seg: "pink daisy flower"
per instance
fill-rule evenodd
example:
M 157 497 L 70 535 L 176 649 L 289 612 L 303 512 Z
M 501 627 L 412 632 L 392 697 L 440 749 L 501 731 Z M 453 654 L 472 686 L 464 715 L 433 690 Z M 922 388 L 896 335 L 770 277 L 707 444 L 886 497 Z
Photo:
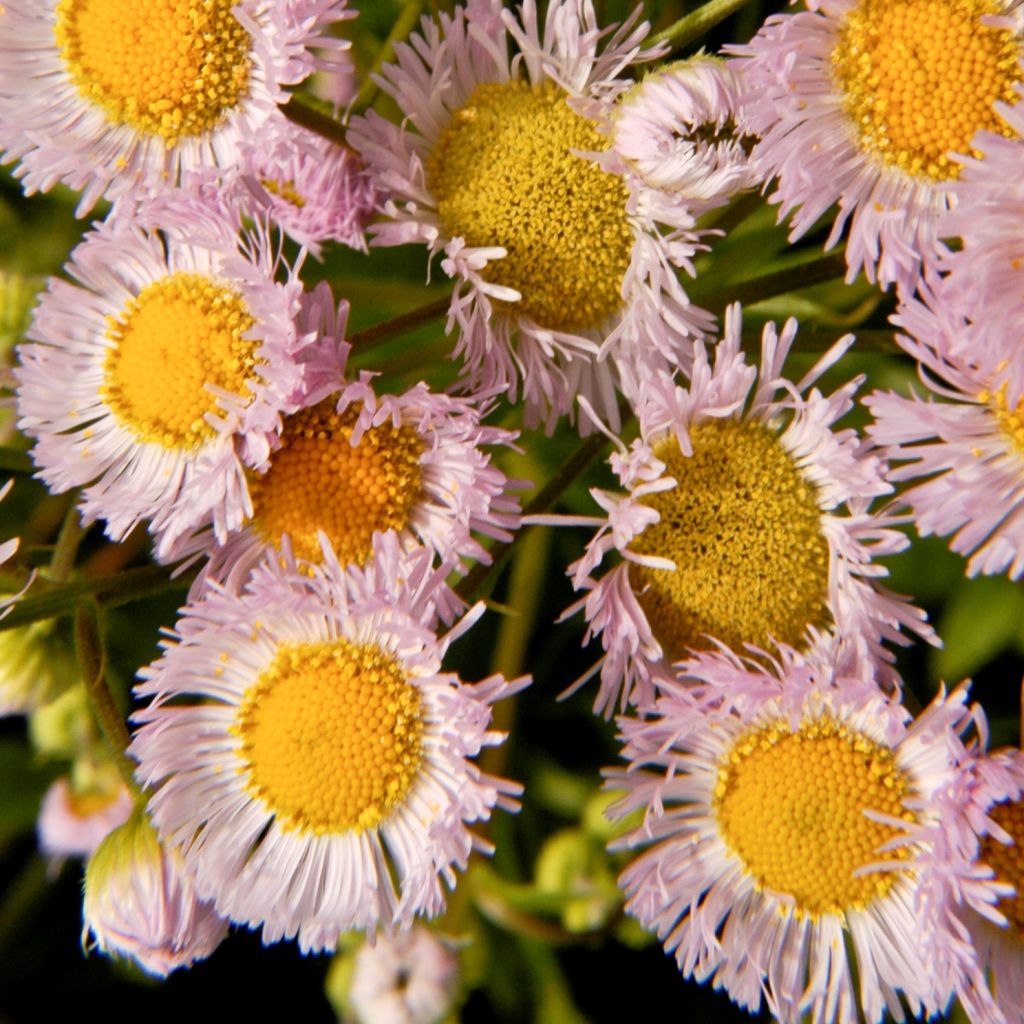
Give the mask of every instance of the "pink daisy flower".
M 147 518 L 157 541 L 157 555 L 164 558 L 178 536 L 208 521 L 222 539 L 249 515 L 245 468 L 264 468 L 283 413 L 294 410 L 303 391 L 304 361 L 318 336 L 306 321 L 320 322 L 319 297 L 307 314 L 297 267 L 284 267 L 275 240 L 261 229 L 240 235 L 236 218 L 203 202 L 176 197 L 145 206 L 131 222 L 118 218 L 90 233 L 74 252 L 66 270 L 74 282 L 53 279 L 38 306 L 28 336 L 33 343 L 19 346 L 18 390 L 19 426 L 36 442 L 32 453 L 40 475 L 54 492 L 82 486 L 81 508 L 86 521 L 104 518 L 108 535 L 117 540 Z M 283 266 L 287 280 L 279 284 L 274 276 Z
M 344 0 L 150 0 L 143 4 L 127 0 L 5 0 L 0 38 L 0 153 L 4 163 L 19 162 L 14 172 L 29 193 L 48 190 L 60 181 L 83 193 L 78 213 L 88 212 L 100 197 L 147 196 L 177 186 L 189 172 L 210 168 L 233 175 L 241 162 L 241 144 L 257 137 L 269 143 L 288 129 L 279 105 L 289 99 L 284 87 L 298 84 L 319 67 L 336 67 L 346 43 L 329 35 L 328 28 L 351 15 Z
M 661 52 L 641 47 L 648 27 L 633 16 L 620 28 L 599 29 L 591 0 L 553 0 L 541 25 L 534 0 L 526 0 L 515 13 L 484 0 L 422 24 L 421 32 L 396 49 L 397 62 L 382 69 L 382 84 L 406 116 L 399 126 L 373 113 L 353 120 L 349 135 L 384 200 L 385 219 L 369 228 L 377 245 L 423 242 L 456 284 L 449 315 L 449 329 L 460 328 L 455 354 L 464 358 L 464 386 L 473 391 L 508 390 L 510 400 L 525 399 L 527 425 L 548 424 L 574 409 L 574 396 L 582 392 L 610 422 L 617 418 L 615 389 L 625 368 L 671 366 L 688 359 L 690 340 L 711 328 L 711 315 L 691 305 L 678 279 L 678 269 L 694 272 L 690 261 L 698 247 L 693 214 L 682 198 L 651 188 L 609 145 L 616 98 L 632 84 L 624 73 Z
M 133 809 L 132 796 L 111 765 L 109 772 L 92 779 L 93 784 L 76 792 L 69 777 L 63 775 L 53 783 L 44 795 L 37 822 L 37 832 L 40 851 L 50 858 L 89 857 L 109 833 L 127 820 Z
M 926 265 L 942 252 L 943 216 L 955 205 L 960 166 L 951 155 L 976 153 L 971 144 L 977 132 L 1006 130 L 993 106 L 996 101 L 1015 102 L 1022 75 L 1020 59 L 1022 18 L 1017 2 L 1005 0 L 809 0 L 809 11 L 770 16 L 750 44 L 729 47 L 747 87 L 742 122 L 746 130 L 762 137 L 751 156 L 764 180 L 777 179 L 770 200 L 780 205 L 780 219 L 793 213 L 791 239 L 802 237 L 836 202 L 840 206 L 825 248 L 835 245 L 850 224 L 845 248 L 850 281 L 863 269 L 870 281 L 913 287 L 923 261 Z
M 735 1002 L 754 1013 L 765 1003 L 772 1016 L 785 1024 L 879 1022 L 886 1011 L 902 1020 L 901 1000 L 915 1016 L 944 1008 L 952 992 L 933 971 L 920 943 L 925 924 L 917 908 L 920 825 L 936 821 L 934 793 L 950 780 L 964 749 L 959 735 L 971 722 L 964 688 L 937 698 L 916 720 L 869 681 L 841 676 L 826 664 L 807 662 L 790 649 L 784 647 L 769 665 L 722 651 L 694 656 L 681 667 L 689 683 L 666 687 L 646 718 L 620 719 L 627 769 L 608 772 L 607 788 L 625 793 L 611 809 L 616 818 L 642 811 L 643 822 L 614 846 L 618 849 L 646 848 L 620 875 L 627 911 L 658 936 L 685 976 L 725 989 Z
M 819 644 L 834 645 L 837 658 L 850 658 L 849 673 L 879 674 L 887 687 L 899 682 L 883 640 L 906 644 L 901 627 L 931 638 L 923 613 L 876 583 L 888 573 L 874 559 L 903 549 L 907 542 L 889 511 L 871 511 L 872 500 L 891 493 L 883 461 L 850 429 L 832 429 L 851 408 L 861 377 L 825 396 L 812 385 L 851 346 L 852 336 L 843 337 L 798 383 L 783 378 L 783 365 L 797 330 L 796 320 L 788 320 L 780 337 L 772 323 L 764 327 L 760 367 L 747 364 L 741 349 L 741 313 L 734 305 L 727 310 L 724 336 L 710 355 L 699 342 L 688 389 L 665 374 L 646 382 L 638 409 L 640 436 L 628 449 L 621 443 L 609 462 L 627 494 L 591 491 L 605 515 L 558 520 L 599 527 L 584 556 L 569 568 L 576 587 L 589 593 L 565 614 L 584 609 L 590 636 L 600 635 L 606 652 L 595 710 L 610 714 L 616 703 L 645 705 L 653 698 L 652 677 L 691 649 L 725 644 L 739 651 L 750 645 L 767 651 L 780 642 L 805 650 Z M 621 560 L 597 580 L 593 573 L 614 551 Z
M 492 703 L 525 687 L 528 677 L 507 681 L 496 674 L 472 686 L 440 668 L 445 651 L 482 613 L 481 605 L 440 640 L 423 622 L 424 592 L 374 565 L 340 580 L 318 570 L 301 571 L 287 558 L 271 558 L 255 572 L 242 597 L 212 585 L 203 599 L 186 607 L 160 659 L 142 672 L 138 695 L 152 698 L 130 748 L 141 783 L 152 790 L 149 807 L 162 839 L 179 851 L 200 895 L 213 900 L 219 913 L 262 930 L 265 943 L 297 936 L 303 951 L 333 949 L 341 932 L 352 929 L 392 931 L 410 926 L 415 915 L 435 915 L 446 905 L 442 882 L 451 888 L 473 849 L 490 848 L 466 826 L 489 817 L 495 805 L 513 810 L 520 786 L 482 773 L 470 759 L 504 737 L 488 729 Z
M 1013 337 L 982 322 L 970 322 L 951 299 L 949 284 L 938 280 L 920 286 L 920 299 L 905 300 L 892 321 L 908 333 L 897 337 L 901 346 L 919 362 L 921 382 L 933 393 L 926 398 L 876 391 L 864 400 L 875 420 L 866 430 L 894 464 L 889 477 L 895 482 L 913 482 L 900 492 L 900 502 L 908 508 L 920 535 L 951 536 L 950 549 L 968 558 L 967 575 L 1007 573 L 1014 580 L 1024 574 L 1024 366 L 1018 358 Z

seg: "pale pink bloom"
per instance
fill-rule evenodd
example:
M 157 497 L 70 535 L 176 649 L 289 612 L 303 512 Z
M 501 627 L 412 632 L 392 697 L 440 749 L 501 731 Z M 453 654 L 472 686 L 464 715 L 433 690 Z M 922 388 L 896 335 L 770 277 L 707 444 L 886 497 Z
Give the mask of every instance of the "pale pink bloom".
M 679 269 L 695 273 L 691 260 L 699 247 L 693 213 L 683 199 L 651 188 L 614 150 L 603 147 L 600 135 L 611 133 L 616 98 L 631 86 L 626 72 L 662 51 L 642 48 L 649 27 L 632 16 L 622 26 L 599 29 L 591 0 L 552 0 L 542 24 L 534 0 L 527 0 L 514 12 L 485 0 L 423 22 L 420 32 L 396 48 L 396 62 L 383 68 L 381 85 L 396 101 L 405 118 L 398 126 L 372 112 L 353 120 L 348 137 L 363 158 L 384 202 L 384 219 L 370 228 L 376 245 L 422 243 L 456 282 L 447 327 L 459 331 L 454 354 L 463 358 L 464 387 L 473 391 L 507 390 L 510 401 L 525 400 L 527 424 L 553 426 L 559 416 L 575 412 L 575 396 L 582 393 L 611 423 L 617 420 L 616 392 L 623 372 L 687 362 L 693 338 L 710 329 L 711 315 L 691 304 L 677 277 Z M 446 197 L 431 187 L 432 156 L 444 172 L 447 141 L 456 130 L 475 121 L 477 104 L 494 102 L 497 119 L 506 116 L 500 101 L 514 95 L 516 82 L 564 96 L 571 112 L 593 137 L 586 152 L 555 147 L 544 159 L 527 146 L 551 127 L 518 131 L 522 151 L 503 142 L 485 154 L 505 173 L 536 175 L 524 189 L 536 191 L 532 216 L 529 195 L 516 207 L 515 232 L 491 226 L 474 242 L 446 228 L 440 207 Z M 586 246 L 594 235 L 593 218 L 624 245 L 622 280 L 601 277 L 603 299 L 595 301 L 595 263 L 563 272 L 571 281 L 527 280 L 540 259 L 567 258 L 546 213 L 556 194 L 572 193 L 578 175 L 595 173 L 581 161 L 592 161 L 610 177 L 594 178 L 623 194 L 606 210 L 563 204 L 560 208 Z M 519 285 L 501 283 L 504 259 Z M 613 250 L 610 242 L 592 254 L 596 258 Z
M 144 808 L 139 805 L 124 824 L 107 834 L 86 865 L 83 906 L 83 948 L 96 948 L 107 955 L 130 958 L 145 972 L 161 977 L 209 956 L 226 936 L 228 923 L 217 915 L 210 904 L 199 900 L 178 854 L 160 842 Z
M 43 798 L 37 823 L 37 831 L 40 851 L 47 856 L 58 858 L 90 856 L 109 833 L 124 823 L 131 813 L 133 804 L 131 795 L 124 783 L 119 783 L 108 792 L 98 790 L 77 794 L 72 789 L 70 779 L 62 775 L 49 788 Z
M 385 936 L 364 944 L 356 955 L 349 996 L 355 1016 L 361 1024 L 438 1024 L 451 1010 L 459 979 L 458 957 L 435 934 L 422 925 L 415 925 L 409 931 L 390 937 Z
M 621 97 L 612 120 L 614 149 L 651 187 L 680 195 L 697 210 L 709 209 L 727 202 L 731 195 L 760 183 L 744 150 L 745 141 L 735 121 L 742 80 L 734 70 L 721 61 L 705 54 L 664 66 L 650 74 Z
M 298 270 L 283 263 L 276 239 L 260 227 L 241 233 L 236 217 L 205 194 L 163 198 L 94 229 L 75 250 L 66 270 L 74 282 L 53 279 L 39 302 L 26 344 L 19 346 L 18 391 L 19 427 L 36 441 L 32 453 L 40 475 L 54 492 L 82 487 L 81 508 L 86 523 L 104 518 L 108 535 L 119 540 L 144 519 L 157 539 L 157 557 L 165 557 L 178 536 L 208 522 L 222 539 L 248 515 L 245 469 L 265 467 L 283 414 L 295 410 L 304 391 L 305 362 L 324 347 L 317 333 L 323 318 L 317 301 L 309 312 Z M 217 349 L 200 346 L 188 324 L 196 320 L 220 342 Z M 165 362 L 173 350 L 179 363 L 172 369 Z M 208 375 L 223 373 L 227 389 Z M 162 308 L 174 310 L 174 316 L 155 315 Z
M 782 647 L 770 664 L 724 651 L 695 655 L 679 667 L 687 682 L 665 686 L 647 716 L 619 719 L 628 768 L 608 772 L 607 788 L 624 794 L 610 809 L 616 820 L 641 811 L 643 822 L 612 846 L 616 850 L 646 849 L 621 873 L 627 911 L 658 936 L 685 976 L 725 989 L 734 1001 L 755 1014 L 764 1003 L 774 1019 L 787 1023 L 848 1024 L 880 1021 L 887 1010 L 900 1020 L 903 1000 L 913 1015 L 938 1012 L 950 999 L 951 985 L 934 971 L 920 941 L 927 925 L 920 911 L 917 865 L 928 852 L 919 842 L 922 825 L 936 822 L 934 793 L 949 781 L 965 751 L 960 735 L 972 721 L 964 689 L 941 695 L 916 719 L 868 680 L 843 676 L 824 661 L 809 661 Z M 944 932 L 932 934 L 932 948 L 940 951 L 953 937 Z M 760 815 L 762 832 L 752 832 L 750 818 Z
M 303 951 L 333 949 L 341 932 L 353 929 L 390 932 L 410 927 L 415 916 L 438 915 L 473 849 L 491 848 L 467 826 L 488 819 L 495 805 L 514 810 L 520 786 L 482 773 L 470 759 L 505 737 L 489 729 L 492 703 L 525 687 L 528 677 L 507 681 L 497 674 L 471 686 L 440 667 L 448 647 L 484 610 L 479 606 L 440 639 L 423 622 L 431 613 L 431 575 L 407 581 L 374 564 L 357 573 L 301 568 L 286 555 L 269 559 L 255 571 L 241 597 L 211 583 L 203 599 L 186 606 L 159 660 L 142 671 L 137 694 L 152 701 L 134 717 L 140 724 L 130 748 L 141 784 L 151 789 L 150 808 L 161 838 L 180 853 L 200 895 L 213 901 L 219 913 L 261 930 L 266 943 L 296 936 Z M 344 677 L 359 680 L 360 690 L 341 683 Z M 260 733 L 263 714 L 274 724 Z M 392 749 L 397 760 L 379 762 Z
M 86 214 L 100 198 L 145 198 L 181 184 L 192 171 L 214 170 L 229 180 L 241 167 L 241 145 L 258 136 L 265 144 L 288 132 L 288 123 L 278 106 L 288 100 L 286 88 L 299 84 L 316 69 L 345 67 L 342 53 L 348 44 L 330 34 L 329 26 L 352 16 L 344 0 L 241 0 L 191 1 L 193 39 L 174 40 L 173 31 L 184 31 L 165 4 L 138 6 L 137 50 L 128 43 L 136 38 L 130 25 L 111 27 L 112 38 L 126 40 L 125 66 L 139 84 L 136 96 L 105 62 L 110 62 L 109 50 L 99 51 L 95 32 L 87 43 L 60 43 L 60 33 L 68 31 L 70 19 L 83 16 L 83 4 L 72 4 L 61 14 L 56 0 L 5 0 L 0 38 L 0 152 L 4 163 L 18 162 L 14 171 L 28 193 L 51 190 L 59 181 L 83 192 L 77 212 Z M 152 49 L 178 42 L 186 52 L 190 43 L 206 46 L 194 70 L 197 91 L 176 97 L 154 68 L 162 67 Z M 187 113 L 220 89 L 216 108 L 190 126 Z M 186 114 L 178 133 L 168 127 L 169 112 Z M 95 60 L 96 67 L 78 83 L 76 65 Z M 167 32 L 165 37 L 146 36 L 146 18 L 153 30 Z M 120 102 L 135 114 L 118 113 L 111 104 Z M 224 85 L 238 76 L 243 80 L 239 88 Z M 80 48 L 82 57 L 64 57 Z
M 566 615 L 582 609 L 588 623 L 587 639 L 599 634 L 606 652 L 595 710 L 610 714 L 616 705 L 645 704 L 652 700 L 654 676 L 672 672 L 641 602 L 649 583 L 635 582 L 639 567 L 661 571 L 678 571 L 702 578 L 714 570 L 718 591 L 743 588 L 753 574 L 732 576 L 737 566 L 754 565 L 763 547 L 759 542 L 728 555 L 728 568 L 714 559 L 678 566 L 663 552 L 644 550 L 643 533 L 662 521 L 653 496 L 674 493 L 678 483 L 659 456 L 668 442 L 675 457 L 693 458 L 692 430 L 702 424 L 742 424 L 773 437 L 819 511 L 816 525 L 827 553 L 822 598 L 827 620 L 795 629 L 807 646 L 834 646 L 836 658 L 850 659 L 849 674 L 879 675 L 886 686 L 899 683 L 884 641 L 907 645 L 904 628 L 931 639 L 923 613 L 878 583 L 888 572 L 875 560 L 903 549 L 908 543 L 888 510 L 872 510 L 872 502 L 893 492 L 885 477 L 886 463 L 851 429 L 832 429 L 851 408 L 861 377 L 825 396 L 813 385 L 850 346 L 852 336 L 839 340 L 798 383 L 783 377 L 783 366 L 797 332 L 796 320 L 788 320 L 780 335 L 771 323 L 764 329 L 759 367 L 747 363 L 741 348 L 741 315 L 738 305 L 727 310 L 724 336 L 710 352 L 698 342 L 689 388 L 664 375 L 645 381 L 637 411 L 641 435 L 628 449 L 620 442 L 610 462 L 626 493 L 591 491 L 605 515 L 564 520 L 598 527 L 583 557 L 569 567 L 575 587 L 588 592 Z M 746 485 L 724 473 L 712 483 L 701 480 L 699 493 L 679 490 L 680 499 L 699 501 L 705 509 L 733 501 L 734 489 Z M 786 608 L 800 596 L 790 593 L 795 582 L 779 567 L 775 576 L 761 574 L 759 607 Z M 767 494 L 747 493 L 736 521 L 720 519 L 720 534 L 742 543 L 746 523 L 758 520 Z M 743 641 L 764 648 L 785 636 L 743 637 Z M 690 539 L 685 511 L 679 523 L 672 519 L 672 533 Z M 598 579 L 594 571 L 615 553 L 621 558 Z M 677 609 L 681 614 L 708 616 L 696 606 Z M 708 646 L 723 637 L 708 628 Z

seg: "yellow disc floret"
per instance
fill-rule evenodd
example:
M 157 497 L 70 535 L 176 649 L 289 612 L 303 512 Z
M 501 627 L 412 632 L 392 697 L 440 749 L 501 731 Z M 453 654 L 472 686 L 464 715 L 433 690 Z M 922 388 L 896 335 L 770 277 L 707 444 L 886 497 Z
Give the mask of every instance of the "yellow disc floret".
M 1007 398 L 1007 384 L 1005 383 L 993 391 L 984 390 L 978 394 L 978 400 L 989 405 L 1001 430 L 1017 453 L 1024 458 L 1024 398 L 1019 399 L 1015 406 L 1011 406 Z
M 793 898 L 797 914 L 814 917 L 862 908 L 873 899 L 886 894 L 896 878 L 892 872 L 854 873 L 881 860 L 903 859 L 903 850 L 879 852 L 880 846 L 901 834 L 899 828 L 870 819 L 865 810 L 913 822 L 913 815 L 901 806 L 910 791 L 908 780 L 890 750 L 829 716 L 806 720 L 794 732 L 786 719 L 768 723 L 738 738 L 720 763 L 714 798 L 714 811 L 723 840 L 762 889 Z
M 395 657 L 374 644 L 357 644 L 340 639 L 315 643 L 281 645 L 275 657 L 246 692 L 231 730 L 237 737 L 247 788 L 275 815 L 282 827 L 320 834 L 367 830 L 378 825 L 405 799 L 421 767 L 424 712 L 419 689 L 409 680 Z
M 1013 885 L 1017 891 L 1014 895 L 1002 898 L 996 908 L 1007 917 L 1016 939 L 1024 941 L 1024 801 L 1007 801 L 996 805 L 987 813 L 1014 841 L 1007 846 L 990 836 L 984 838 L 978 859 L 993 870 L 996 881 Z
M 435 198 L 446 234 L 463 238 L 469 246 L 504 246 L 508 256 L 490 263 L 484 272 L 489 281 L 518 290 L 523 298 L 513 309 L 549 329 L 575 331 L 595 327 L 622 307 L 621 286 L 630 263 L 633 240 L 627 217 L 628 192 L 622 180 L 570 151 L 593 152 L 607 150 L 608 142 L 589 121 L 571 109 L 566 92 L 551 82 L 538 86 L 517 80 L 478 85 L 464 106 L 455 112 L 426 163 L 427 184 Z
M 707 420 L 691 428 L 693 456 L 685 457 L 673 436 L 655 447 L 655 453 L 678 483 L 674 489 L 646 496 L 642 502 L 656 509 L 662 518 L 630 543 L 633 551 L 672 559 L 678 567 L 673 571 L 633 565 L 629 568 L 641 605 L 660 644 L 671 657 L 680 657 L 687 648 L 709 647 L 708 634 L 739 650 L 746 642 L 769 648 L 773 640 L 803 648 L 808 625 L 826 627 L 830 620 L 827 599 L 829 551 L 813 484 L 805 479 L 792 458 L 769 428 L 758 422 Z
M 178 272 L 150 284 L 126 305 L 119 317 L 109 319 L 108 339 L 113 343 L 105 359 L 102 397 L 118 419 L 136 434 L 140 441 L 155 442 L 170 448 L 195 449 L 215 435 L 215 428 L 205 420 L 207 414 L 218 414 L 218 399 L 210 386 L 233 393 L 245 401 L 250 400 L 246 385 L 255 373 L 257 342 L 245 336 L 255 324 L 242 297 L 232 288 L 200 274 Z
M 425 447 L 418 433 L 407 425 L 395 427 L 390 421 L 368 429 L 354 446 L 351 441 L 358 411 L 354 406 L 339 414 L 334 409 L 334 400 L 328 400 L 315 407 L 301 411 L 286 419 L 280 449 L 273 454 L 270 471 L 249 481 L 254 510 L 253 528 L 267 544 L 279 545 L 283 534 L 289 534 L 295 555 L 310 561 L 319 561 L 322 556 L 317 531 L 325 532 L 341 562 L 366 563 L 372 552 L 372 538 L 374 531 L 401 530 L 408 525 L 410 513 L 421 494 L 420 458 Z
M 1010 135 L 1011 131 L 992 106 L 997 101 L 1013 104 L 1019 99 L 1013 86 L 1021 81 L 1020 44 L 1011 30 L 984 23 L 984 17 L 1002 13 L 1002 6 L 994 0 L 861 0 L 844 16 L 832 56 L 833 73 L 864 150 L 876 159 L 916 177 L 939 181 L 958 178 L 961 166 L 948 158 L 951 152 L 981 156 L 970 144 L 976 132 L 983 130 Z
M 232 13 L 233 0 L 62 0 L 57 4 L 55 33 L 62 60 L 80 95 L 101 109 L 109 121 L 130 126 L 146 134 L 162 136 L 170 146 L 181 138 L 200 135 L 216 127 L 244 99 L 249 86 L 252 39 Z

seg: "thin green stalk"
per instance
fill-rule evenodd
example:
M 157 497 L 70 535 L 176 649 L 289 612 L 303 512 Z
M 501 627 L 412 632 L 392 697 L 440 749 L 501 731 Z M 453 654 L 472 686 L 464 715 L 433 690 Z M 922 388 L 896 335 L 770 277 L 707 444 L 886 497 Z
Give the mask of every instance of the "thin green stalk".
M 299 93 L 294 93 L 286 103 L 280 106 L 282 113 L 292 122 L 342 147 L 347 147 L 345 126 L 334 118 L 324 113 L 306 97 Z
M 45 580 L 38 580 L 33 589 L 39 588 L 43 591 L 19 600 L 0 622 L 0 631 L 14 628 L 45 619 L 71 614 L 82 599 L 91 596 L 109 608 L 174 589 L 186 587 L 190 581 L 190 575 L 171 579 L 168 568 L 154 565 L 131 569 L 111 575 L 56 585 L 50 584 Z
M 450 306 L 451 300 L 449 296 L 369 328 L 350 334 L 346 340 L 353 346 L 354 354 L 360 354 L 427 323 L 446 313 Z
M 680 19 L 671 26 L 651 37 L 649 44 L 667 42 L 672 50 L 679 50 L 705 35 L 710 29 L 745 5 L 749 0 L 710 0 L 701 7 Z
M 134 776 L 135 764 L 127 754 L 130 737 L 124 718 L 117 707 L 109 688 L 106 676 L 106 654 L 99 623 L 99 609 L 94 600 L 89 599 L 78 603 L 75 615 L 75 641 L 79 666 L 92 709 L 124 782 L 136 797 L 140 792 Z
M 361 112 L 373 103 L 379 91 L 379 87 L 375 83 L 372 76 L 380 71 L 382 66 L 393 59 L 395 45 L 406 38 L 416 25 L 422 14 L 424 5 L 422 0 L 407 0 L 384 43 L 375 55 L 368 74 L 364 76 L 361 86 L 351 106 L 352 112 Z
M 835 253 L 753 279 L 732 284 L 723 292 L 701 297 L 701 304 L 715 312 L 720 312 L 730 303 L 739 302 L 746 306 L 783 294 L 844 277 L 847 269 L 845 253 Z
M 0 447 L 0 472 L 29 474 L 33 472 L 35 467 L 31 458 L 27 453 L 8 447 Z
M 66 581 L 74 566 L 80 544 L 88 531 L 88 527 L 83 527 L 77 505 L 77 492 L 76 492 L 64 518 L 46 575 L 52 582 L 59 583 Z

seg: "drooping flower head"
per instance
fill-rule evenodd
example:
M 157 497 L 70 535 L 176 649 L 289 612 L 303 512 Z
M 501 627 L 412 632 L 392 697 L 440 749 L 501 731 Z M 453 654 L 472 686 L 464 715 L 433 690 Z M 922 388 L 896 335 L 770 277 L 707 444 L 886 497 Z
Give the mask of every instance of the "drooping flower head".
M 147 0 L 7 0 L 0 15 L 0 153 L 4 162 L 19 161 L 15 172 L 29 193 L 52 188 L 59 181 L 84 191 L 78 212 L 87 212 L 100 197 L 149 196 L 181 184 L 188 172 L 212 168 L 231 176 L 240 168 L 242 143 L 257 137 L 270 142 L 287 127 L 278 105 L 288 99 L 284 87 L 298 84 L 318 66 L 337 65 L 338 60 L 314 55 L 314 50 L 339 52 L 346 44 L 325 32 L 330 25 L 349 16 L 345 0 Z
M 787 322 L 780 337 L 772 324 L 764 329 L 760 368 L 748 364 L 741 351 L 739 306 L 727 310 L 725 334 L 710 356 L 698 342 L 690 387 L 684 389 L 666 374 L 648 381 L 638 410 L 641 438 L 612 456 L 611 464 L 628 495 L 591 491 L 607 516 L 587 521 L 600 527 L 583 558 L 570 567 L 577 588 L 590 591 L 582 602 L 591 634 L 601 634 L 606 653 L 596 708 L 609 714 L 617 701 L 644 704 L 652 698 L 651 673 L 690 650 L 724 644 L 742 653 L 749 644 L 768 651 L 780 642 L 804 650 L 822 641 L 837 645 L 837 656 L 853 658 L 849 670 L 894 683 L 882 640 L 900 641 L 901 625 L 928 636 L 922 613 L 874 582 L 886 572 L 872 560 L 907 546 L 891 515 L 870 510 L 873 499 L 891 492 L 882 462 L 851 429 L 833 431 L 833 425 L 850 409 L 858 378 L 825 397 L 812 384 L 846 349 L 853 338 L 842 339 L 796 384 L 783 378 L 783 365 L 796 333 L 796 321 Z M 591 574 L 613 550 L 623 559 L 596 581 Z
M 724 988 L 735 1002 L 755 1013 L 765 1003 L 774 1018 L 787 1024 L 878 1022 L 887 1008 L 898 1018 L 901 998 L 915 1015 L 945 1007 L 951 991 L 932 970 L 920 943 L 925 924 L 917 908 L 921 826 L 936 819 L 932 796 L 951 776 L 965 749 L 959 735 L 971 721 L 963 689 L 937 698 L 917 720 L 870 682 L 837 675 L 830 665 L 806 661 L 783 647 L 770 666 L 723 652 L 696 655 L 680 667 L 689 685 L 666 686 L 649 716 L 620 720 L 629 768 L 609 773 L 608 788 L 626 791 L 611 813 L 619 817 L 642 810 L 644 822 L 616 844 L 617 848 L 647 847 L 619 877 L 628 898 L 625 909 L 661 939 L 684 975 Z M 946 936 L 934 935 L 936 949 Z
M 482 774 L 469 759 L 504 737 L 489 730 L 490 704 L 527 684 L 494 676 L 470 686 L 440 668 L 449 642 L 470 624 L 473 616 L 440 641 L 425 624 L 433 600 L 429 553 L 422 548 L 402 574 L 372 564 L 360 573 L 302 572 L 288 556 L 271 558 L 254 572 L 242 597 L 211 584 L 204 598 L 186 607 L 161 658 L 143 672 L 138 695 L 152 698 L 130 748 L 142 783 L 153 790 L 149 805 L 161 838 L 180 852 L 199 892 L 232 920 L 261 928 L 265 943 L 296 935 L 303 950 L 330 949 L 345 930 L 389 931 L 409 926 L 415 915 L 436 915 L 445 905 L 442 881 L 452 888 L 473 847 L 488 848 L 466 825 L 489 817 L 494 806 L 513 807 L 517 785 Z
M 572 411 L 574 394 L 581 391 L 611 421 L 617 416 L 614 392 L 623 366 L 667 365 L 687 358 L 689 340 L 709 329 L 711 316 L 691 306 L 676 276 L 697 249 L 692 215 L 683 200 L 651 189 L 608 145 L 614 98 L 630 85 L 623 71 L 657 54 L 640 46 L 648 27 L 632 18 L 621 28 L 600 30 L 590 0 L 553 0 L 541 26 L 534 0 L 526 0 L 515 14 L 488 0 L 481 0 L 435 22 L 425 20 L 420 33 L 396 49 L 397 63 L 383 68 L 383 84 L 407 117 L 400 127 L 374 114 L 353 121 L 349 135 L 384 197 L 386 219 L 370 228 L 378 244 L 424 243 L 457 282 L 448 321 L 461 329 L 455 352 L 465 358 L 465 385 L 474 391 L 509 388 L 509 399 L 525 398 L 528 426 Z
M 780 218 L 793 213 L 791 239 L 801 237 L 837 201 L 840 209 L 825 247 L 835 245 L 849 222 L 846 254 L 850 280 L 862 269 L 872 281 L 914 286 L 922 263 L 931 262 L 941 251 L 942 218 L 954 203 L 961 167 L 952 154 L 976 154 L 972 143 L 978 131 L 1008 132 L 993 104 L 1016 103 L 1021 80 L 1021 14 L 1013 0 L 809 0 L 810 11 L 770 16 L 750 44 L 729 48 L 740 57 L 735 66 L 748 85 L 742 121 L 747 130 L 763 138 L 751 155 L 764 180 L 778 179 L 771 200 L 780 204 Z
M 124 824 L 107 834 L 86 865 L 83 902 L 83 947 L 95 946 L 104 954 L 129 958 L 147 973 L 161 977 L 209 956 L 226 936 L 228 925 L 207 902 L 199 901 L 178 854 L 160 842 L 143 806 L 138 805 Z
M 105 765 L 102 772 L 94 773 L 87 787 L 76 788 L 71 777 L 62 776 L 53 783 L 44 795 L 37 822 L 37 832 L 40 851 L 51 858 L 89 857 L 110 832 L 124 823 L 132 812 L 133 799 L 113 765 Z
M 67 269 L 75 283 L 54 279 L 38 305 L 29 336 L 33 343 L 19 346 L 18 397 L 21 429 L 36 441 L 33 454 L 40 475 L 54 492 L 82 486 L 82 511 L 87 521 L 104 518 L 108 534 L 117 540 L 144 519 L 158 538 L 158 555 L 163 557 L 178 535 L 210 521 L 220 537 L 240 525 L 248 511 L 244 468 L 264 466 L 282 414 L 296 408 L 302 394 L 305 353 L 317 339 L 316 329 L 307 329 L 302 286 L 293 267 L 282 284 L 275 280 L 281 256 L 271 236 L 261 230 L 240 234 L 236 218 L 204 200 L 177 198 L 152 203 L 129 221 L 118 219 L 102 225 L 75 249 Z

